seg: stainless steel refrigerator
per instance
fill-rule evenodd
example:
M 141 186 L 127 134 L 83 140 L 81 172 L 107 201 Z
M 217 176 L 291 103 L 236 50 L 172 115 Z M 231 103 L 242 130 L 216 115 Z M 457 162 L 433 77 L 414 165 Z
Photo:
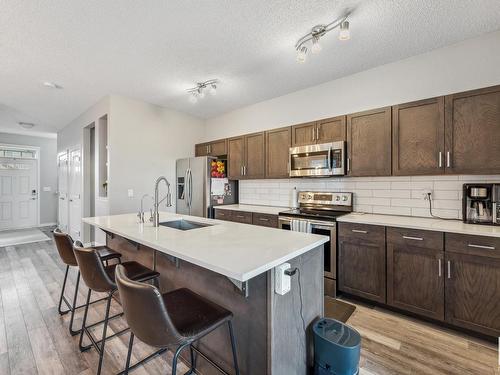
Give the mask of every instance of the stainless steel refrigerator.
M 213 218 L 213 207 L 220 205 L 237 203 L 238 199 L 237 182 L 219 178 L 215 179 L 211 177 L 211 162 L 219 159 L 212 157 L 192 157 L 176 160 L 176 212 L 180 214 Z

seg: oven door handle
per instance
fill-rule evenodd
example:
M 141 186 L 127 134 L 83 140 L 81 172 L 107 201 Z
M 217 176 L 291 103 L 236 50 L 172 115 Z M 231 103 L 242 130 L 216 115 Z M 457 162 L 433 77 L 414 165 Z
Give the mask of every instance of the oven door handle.
M 279 220 L 280 226 L 283 222 L 285 224 L 289 224 L 294 220 L 301 220 L 306 221 L 311 224 L 314 228 L 329 230 L 336 227 L 336 222 L 327 222 L 311 220 L 307 220 L 299 218 L 300 217 L 294 218 L 293 218 L 281 216 L 280 215 Z

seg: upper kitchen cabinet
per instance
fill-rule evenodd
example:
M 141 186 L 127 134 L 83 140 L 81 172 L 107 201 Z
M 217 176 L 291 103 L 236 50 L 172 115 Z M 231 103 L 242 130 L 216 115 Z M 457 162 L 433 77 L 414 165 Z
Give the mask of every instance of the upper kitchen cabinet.
M 286 128 L 274 129 L 266 132 L 265 135 L 266 139 L 265 143 L 266 147 L 266 159 L 265 174 L 267 178 L 289 178 L 289 148 L 291 144 L 291 127 L 284 127 Z
M 244 178 L 249 179 L 256 179 L 265 177 L 265 132 L 258 132 L 260 133 L 249 134 L 244 137 L 245 141 L 245 151 Z
M 500 172 L 500 86 L 497 86 L 445 96 L 446 143 L 446 172 L 456 174 L 496 174 Z
M 316 127 L 316 143 L 324 143 L 340 141 L 346 141 L 346 116 L 337 116 L 337 117 L 321 120 L 317 122 Z
M 325 143 L 339 141 L 346 141 L 346 116 L 335 117 L 326 119 L 315 122 L 308 123 L 292 126 L 292 146 L 298 146 Z
M 256 179 L 265 177 L 265 132 L 260 132 L 239 137 L 236 137 L 228 139 L 228 177 L 231 179 Z
M 241 179 L 243 176 L 243 171 L 245 160 L 245 143 L 244 136 L 241 136 L 228 139 L 228 179 Z
M 347 116 L 347 146 L 348 150 L 347 161 L 348 176 L 391 176 L 391 107 L 384 108 L 351 114 Z
M 292 146 L 299 146 L 308 145 L 316 143 L 315 141 L 316 137 L 316 122 L 309 123 L 301 124 L 292 126 Z
M 220 140 L 199 144 L 195 145 L 195 156 L 221 156 L 227 154 L 227 140 L 225 139 Z
M 392 107 L 392 166 L 394 175 L 428 175 L 444 173 L 444 131 L 445 127 L 444 104 L 444 96 L 420 101 L 398 105 Z

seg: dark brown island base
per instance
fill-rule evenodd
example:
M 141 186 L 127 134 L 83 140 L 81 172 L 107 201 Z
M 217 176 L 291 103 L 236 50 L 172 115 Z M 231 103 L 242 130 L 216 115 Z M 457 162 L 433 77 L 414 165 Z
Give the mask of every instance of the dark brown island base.
M 241 374 L 253 375 L 270 374 L 277 375 L 308 374 L 308 367 L 312 365 L 313 356 L 310 333 L 305 334 L 300 313 L 302 300 L 302 313 L 306 327 L 310 327 L 315 320 L 323 315 L 323 243 L 317 245 L 307 252 L 286 261 L 290 266 L 299 268 L 301 289 L 299 286 L 298 273 L 293 276 L 291 282 L 291 291 L 284 295 L 275 294 L 275 271 L 273 267 L 243 282 L 182 259 L 178 256 L 169 255 L 163 244 L 156 249 L 140 243 L 137 233 L 127 238 L 115 232 L 123 234 L 126 230 L 114 231 L 108 220 L 105 225 L 96 225 L 95 220 L 93 224 L 107 232 L 107 245 L 123 254 L 123 260 L 134 260 L 146 266 L 154 268 L 160 273 L 160 291 L 164 292 L 179 288 L 188 288 L 231 311 L 234 315 L 233 322 L 235 333 L 238 357 Z M 231 346 L 227 326 L 222 326 L 211 333 L 199 342 L 198 348 L 230 374 L 234 373 Z M 201 357 L 197 356 L 197 371 L 203 375 L 221 374 Z M 219 231 L 228 225 L 227 231 L 235 230 L 235 226 L 244 226 L 236 229 L 255 231 L 255 227 L 250 225 L 209 220 L 216 223 Z M 143 228 L 142 231 L 156 231 L 156 238 L 165 239 L 172 235 L 188 235 L 188 233 L 172 233 L 173 229 L 161 228 Z M 286 236 L 288 231 L 266 228 L 258 228 L 264 237 L 273 231 Z M 188 349 L 181 355 L 186 364 L 190 363 Z M 235 253 L 241 244 L 235 244 Z M 88 223 L 96 218 L 84 219 Z M 255 239 L 256 247 L 260 241 Z M 254 256 L 259 256 L 257 250 Z M 148 319 L 146 312 L 144 319 Z M 205 219 L 195 218 L 200 221 Z

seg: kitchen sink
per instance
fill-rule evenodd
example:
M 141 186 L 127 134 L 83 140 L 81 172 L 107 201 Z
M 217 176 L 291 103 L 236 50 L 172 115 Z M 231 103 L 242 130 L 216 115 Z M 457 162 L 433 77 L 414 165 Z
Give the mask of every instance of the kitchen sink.
M 160 226 L 163 226 L 184 231 L 201 228 L 211 226 L 214 224 L 199 223 L 187 220 L 184 220 L 180 219 L 182 220 L 177 220 L 159 223 Z

